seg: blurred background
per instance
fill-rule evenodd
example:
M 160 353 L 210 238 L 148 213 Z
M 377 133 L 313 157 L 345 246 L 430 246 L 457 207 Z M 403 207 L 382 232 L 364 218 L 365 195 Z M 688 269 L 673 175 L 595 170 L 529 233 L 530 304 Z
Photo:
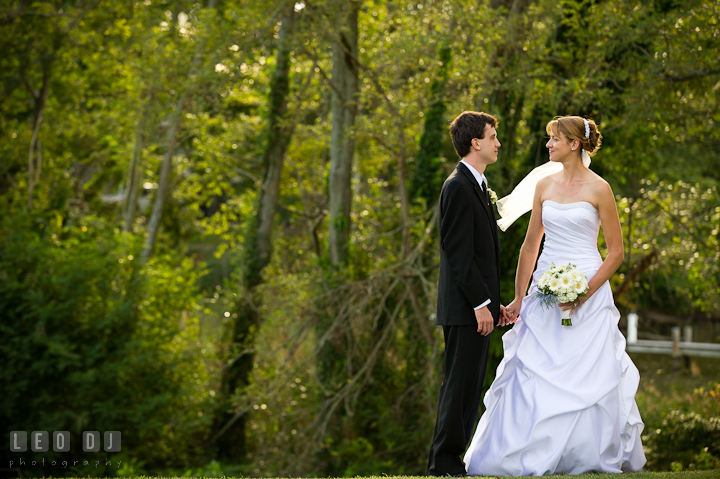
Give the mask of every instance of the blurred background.
M 5 0 L 0 15 L 0 431 L 71 431 L 71 453 L 12 453 L 3 446 L 1 468 L 14 469 L 23 458 L 23 476 L 210 475 L 285 476 L 424 475 L 442 377 L 443 333 L 434 325 L 438 268 L 437 202 L 442 182 L 458 163 L 448 132 L 449 122 L 463 110 L 485 111 L 499 117 L 500 161 L 486 170 L 490 186 L 503 197 L 534 167 L 547 161 L 545 124 L 558 114 L 594 118 L 605 137 L 591 167 L 613 186 L 623 229 L 625 261 L 611 281 L 624 332 L 628 313 L 637 311 L 639 339 L 670 340 L 672 326 L 693 326 L 695 342 L 720 343 L 720 195 L 720 3 L 716 0 L 558 0 L 310 0 L 303 2 L 275 0 Z M 637 400 L 646 425 L 643 438 L 651 470 L 720 469 L 720 359 L 695 357 L 680 362 L 666 354 L 631 353 L 642 374 Z M 528 214 L 501 235 L 503 303 L 511 302 L 517 256 L 528 223 Z M 81 431 L 121 431 L 121 453 L 82 453 Z M 487 387 L 502 356 L 501 330 L 493 333 Z M 67 467 L 30 465 L 41 459 L 78 462 Z

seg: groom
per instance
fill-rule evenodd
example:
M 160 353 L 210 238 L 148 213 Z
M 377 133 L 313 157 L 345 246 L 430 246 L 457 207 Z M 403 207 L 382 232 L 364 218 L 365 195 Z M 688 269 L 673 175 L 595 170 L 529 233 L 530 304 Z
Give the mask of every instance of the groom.
M 507 323 L 504 308 L 500 303 L 499 264 L 500 248 L 495 216 L 488 192 L 487 183 L 484 172 L 487 166 L 497 161 L 499 143 L 495 129 L 497 119 L 487 113 L 466 111 L 455 118 L 449 127 L 454 147 L 461 160 L 454 172 L 444 182 L 440 196 L 439 213 L 440 272 L 438 290 L 437 324 L 443 326 L 445 342 L 445 375 L 440 394 L 437 420 L 428 465 L 428 476 L 466 476 L 466 470 L 461 458 L 472 436 L 483 384 L 488 354 L 489 336 L 495 324 L 503 326 Z

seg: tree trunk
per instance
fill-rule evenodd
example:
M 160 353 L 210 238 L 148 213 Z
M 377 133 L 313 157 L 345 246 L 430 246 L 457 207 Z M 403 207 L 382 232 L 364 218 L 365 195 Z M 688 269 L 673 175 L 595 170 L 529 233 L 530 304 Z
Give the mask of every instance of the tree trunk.
M 282 21 L 278 39 L 277 61 L 270 87 L 268 129 L 263 160 L 265 168 L 263 181 L 259 195 L 257 216 L 251 230 L 246 234 L 245 267 L 243 274 L 244 291 L 238 302 L 237 317 L 232 324 L 230 334 L 231 356 L 236 356 L 238 351 L 252 351 L 261 319 L 258 307 L 260 300 L 256 292 L 257 286 L 261 284 L 263 271 L 270 261 L 272 250 L 272 231 L 279 193 L 282 168 L 293 129 L 288 123 L 287 114 L 290 85 L 290 68 L 291 38 L 295 21 L 294 3 L 291 3 Z M 244 413 L 221 413 L 215 425 L 216 433 L 212 440 L 217 440 L 221 458 L 234 459 L 245 457 L 246 440 L 245 433 L 246 419 Z M 254 357 L 253 352 L 242 355 L 227 368 L 223 374 L 221 392 L 223 396 L 221 403 L 226 412 L 236 406 L 229 402 L 234 395 L 248 385 Z
M 47 98 L 49 93 L 50 77 L 49 66 L 43 64 L 43 81 L 41 89 L 38 93 L 33 89 L 28 80 L 24 78 L 25 83 L 34 101 L 33 131 L 29 147 L 28 162 L 28 210 L 32 209 L 33 205 L 33 194 L 34 188 L 38 182 L 41 170 L 41 153 L 39 135 L 39 131 L 42 121 Z
M 185 97 L 185 93 L 183 92 L 177 102 L 172 114 L 167 135 L 167 144 L 161 167 L 160 176 L 150 219 L 148 223 L 147 234 L 141 256 L 142 263 L 146 263 L 153 254 L 155 245 L 161 222 L 165 201 L 169 197 L 170 175 L 175 149 Z
M 141 187 L 140 185 L 142 169 L 142 154 L 144 139 L 145 115 L 147 114 L 143 108 L 135 133 L 133 154 L 128 174 L 125 196 L 123 206 L 123 212 L 124 222 L 123 231 L 128 232 L 132 232 L 136 211 L 138 195 Z
M 246 286 L 251 289 L 260 284 L 262 271 L 270 261 L 272 246 L 272 229 L 280 187 L 281 173 L 292 130 L 286 118 L 288 102 L 289 86 L 290 55 L 291 45 L 288 37 L 292 34 L 295 18 L 294 4 L 283 18 L 278 39 L 278 47 L 276 67 L 272 78 L 269 99 L 270 107 L 269 111 L 267 141 L 263 160 L 265 172 L 259 196 L 258 213 L 247 247 L 248 252 L 244 277 Z
M 400 139 L 399 152 L 397 160 L 398 166 L 398 186 L 400 201 L 401 219 L 403 227 L 402 230 L 401 257 L 406 258 L 409 254 L 411 249 L 410 240 L 410 205 L 406 182 L 406 168 L 405 159 L 406 157 L 404 141 L 404 135 L 400 135 Z M 400 128 L 404 128 L 401 124 Z
M 170 117 L 170 124 L 167 135 L 167 148 L 162 162 L 160 176 L 150 219 L 148 223 L 147 235 L 141 256 L 141 263 L 146 263 L 153 253 L 162 218 L 165 203 L 170 194 L 170 172 L 172 165 L 179 128 L 186 96 L 192 85 L 197 70 L 201 62 L 201 54 L 205 45 L 205 38 L 198 45 L 193 59 L 189 69 L 187 82 Z M 207 8 L 212 9 L 216 6 L 217 0 L 208 0 Z
M 333 47 L 332 88 L 330 101 L 332 126 L 330 146 L 329 197 L 328 251 L 331 270 L 327 272 L 326 288 L 337 288 L 342 280 L 342 275 L 334 276 L 332 269 L 340 270 L 347 266 L 349 253 L 348 243 L 350 227 L 350 215 L 352 203 L 352 166 L 355 144 L 352 132 L 357 112 L 357 93 L 359 89 L 358 38 L 358 23 L 359 1 L 337 2 L 338 8 L 336 23 L 339 27 Z M 339 390 L 346 384 L 351 369 L 348 359 L 349 352 L 347 342 L 352 333 L 336 330 L 316 352 L 317 377 L 321 384 L 318 400 L 321 404 L 327 399 L 323 391 L 334 392 Z M 328 298 L 321 298 L 316 306 L 320 312 L 316 328 L 318 337 L 323 337 L 332 326 L 340 308 L 339 302 Z M 318 453 L 320 475 L 335 476 L 345 470 L 329 451 L 326 443 Z M 344 409 L 338 408 L 329 420 L 326 441 L 336 445 L 343 437 Z
M 358 50 L 358 23 L 359 1 L 352 0 L 346 3 L 342 2 L 339 14 L 341 27 L 336 41 L 333 45 L 333 57 L 332 80 L 337 89 L 333 89 L 331 101 L 332 127 L 330 153 L 329 192 L 329 251 L 331 264 L 336 267 L 346 264 L 348 256 L 348 240 L 350 228 L 350 216 L 352 201 L 352 191 L 351 176 L 355 141 L 351 131 L 354 125 L 357 112 L 357 94 L 359 86 L 359 66 L 356 61 Z

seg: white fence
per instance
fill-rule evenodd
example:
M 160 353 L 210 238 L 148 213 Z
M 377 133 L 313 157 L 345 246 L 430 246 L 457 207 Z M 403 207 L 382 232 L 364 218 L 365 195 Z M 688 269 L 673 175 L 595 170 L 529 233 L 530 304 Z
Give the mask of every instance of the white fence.
M 683 326 L 683 339 L 681 342 L 681 328 L 677 326 L 671 329 L 672 340 L 668 341 L 648 340 L 637 339 L 638 314 L 631 312 L 628 316 L 627 344 L 626 349 L 628 352 L 662 354 L 671 355 L 676 358 L 693 356 L 704 357 L 720 358 L 720 344 L 710 343 L 697 343 L 692 341 L 693 334 L 693 330 L 692 326 Z

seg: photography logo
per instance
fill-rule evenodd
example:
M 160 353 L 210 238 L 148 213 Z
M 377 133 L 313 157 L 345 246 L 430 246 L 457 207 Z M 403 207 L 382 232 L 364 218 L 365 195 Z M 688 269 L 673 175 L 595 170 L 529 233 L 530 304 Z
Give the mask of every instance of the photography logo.
M 58 452 L 70 452 L 70 435 L 69 431 L 54 431 L 52 434 L 52 441 L 50 441 L 50 436 L 48 431 L 34 431 L 30 433 L 30 449 L 34 452 L 48 452 L 51 446 L 53 451 Z M 100 432 L 96 431 L 84 431 L 82 434 L 82 448 L 83 452 L 99 452 L 102 444 L 104 452 L 121 452 L 121 433 L 118 431 L 105 431 L 102 437 L 102 442 Z M 12 431 L 10 434 L 10 452 L 26 452 L 28 448 L 28 435 L 26 431 Z
M 11 431 L 10 436 L 10 452 L 15 453 L 22 453 L 28 451 L 28 442 L 30 446 L 30 450 L 34 452 L 49 452 L 51 446 L 53 451 L 61 453 L 71 452 L 71 437 L 69 431 L 53 431 L 51 441 L 49 431 L 34 431 L 29 434 L 25 431 Z M 107 457 L 95 456 L 98 460 L 87 458 L 78 460 L 51 458 L 47 462 L 45 457 L 34 457 L 29 459 L 19 456 L 8 461 L 9 469 L 1 469 L 6 470 L 18 469 L 22 467 L 34 467 L 57 466 L 65 469 L 79 465 L 92 467 L 93 463 L 96 469 L 104 462 L 103 466 L 116 466 L 119 470 L 122 461 L 112 460 Z M 101 447 L 106 452 L 121 452 L 121 433 L 117 431 L 107 431 L 102 435 L 97 431 L 84 431 L 81 438 L 82 451 L 86 453 L 97 453 L 101 451 Z

